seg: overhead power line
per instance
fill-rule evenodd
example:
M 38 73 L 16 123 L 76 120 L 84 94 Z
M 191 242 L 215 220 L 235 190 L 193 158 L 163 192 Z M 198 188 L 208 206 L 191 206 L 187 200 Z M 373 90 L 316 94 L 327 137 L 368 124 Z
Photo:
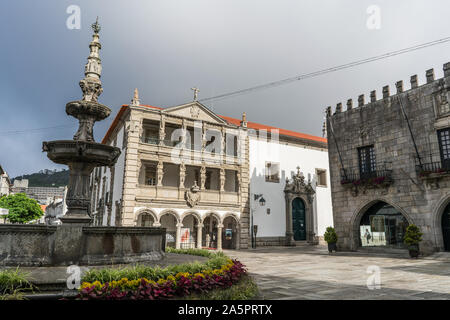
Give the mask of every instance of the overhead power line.
M 29 129 L 22 130 L 6 131 L 0 132 L 0 136 L 3 135 L 9 135 L 26 133 L 33 132 L 41 131 L 51 129 L 57 129 L 73 127 L 75 125 L 58 125 L 60 126 L 45 127 L 41 128 Z
M 448 42 L 450 41 L 450 37 L 446 37 L 441 39 L 398 50 L 390 52 L 364 59 L 328 68 L 313 72 L 307 73 L 284 79 L 255 86 L 226 93 L 198 100 L 203 102 L 215 100 L 220 100 L 234 96 L 238 96 L 259 90 L 266 89 L 306 79 L 337 71 L 380 60 L 429 47 Z

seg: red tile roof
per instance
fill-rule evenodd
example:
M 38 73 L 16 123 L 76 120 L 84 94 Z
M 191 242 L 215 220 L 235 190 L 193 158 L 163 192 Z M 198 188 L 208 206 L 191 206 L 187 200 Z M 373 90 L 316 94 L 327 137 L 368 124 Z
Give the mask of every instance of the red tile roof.
M 283 135 L 317 142 L 327 143 L 327 139 L 320 137 L 311 135 L 274 127 L 253 122 L 247 122 L 247 127 L 252 129 L 259 130 L 279 130 L 279 135 Z M 128 105 L 122 105 L 122 106 L 104 137 L 101 143 L 105 144 L 110 136 L 117 125 L 122 115 L 128 107 Z M 226 116 L 218 115 L 221 118 L 227 121 L 228 123 L 240 126 L 241 120 L 239 119 Z M 140 105 L 150 108 L 158 110 L 162 110 L 164 108 L 148 105 Z

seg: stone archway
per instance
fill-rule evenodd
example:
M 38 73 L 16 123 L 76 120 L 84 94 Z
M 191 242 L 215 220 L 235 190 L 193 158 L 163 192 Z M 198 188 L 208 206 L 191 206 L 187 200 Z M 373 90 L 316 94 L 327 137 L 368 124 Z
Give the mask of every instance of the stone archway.
M 208 248 L 217 249 L 221 250 L 222 237 L 217 236 L 222 234 L 222 230 L 223 226 L 219 215 L 213 212 L 208 212 L 205 216 L 203 220 L 202 241 L 202 246 Z
M 152 211 L 148 209 L 144 209 L 139 211 L 136 213 L 137 218 L 136 219 L 136 226 L 142 227 L 146 227 L 159 226 L 159 221 L 158 223 L 157 215 Z
M 201 248 L 202 229 L 203 225 L 200 217 L 197 213 L 193 212 L 188 212 L 183 214 L 180 220 L 182 225 L 180 228 L 182 228 L 180 231 L 181 238 L 180 239 L 180 248 L 184 249 L 193 248 Z
M 160 226 L 166 229 L 166 247 L 172 247 L 179 248 L 179 244 L 180 236 L 179 232 L 181 224 L 176 213 L 172 211 L 165 211 L 160 214 L 159 219 Z
M 433 218 L 433 226 L 435 238 L 435 250 L 438 251 L 446 250 L 447 252 L 445 240 L 446 239 L 446 235 L 444 231 L 444 223 L 446 222 L 443 220 L 447 218 L 445 214 L 447 210 L 450 210 L 450 198 L 447 194 L 439 201 L 435 208 Z
M 356 250 L 361 247 L 374 247 L 397 248 L 404 248 L 403 239 L 404 233 L 408 225 L 413 223 L 411 217 L 401 208 L 383 199 L 375 199 L 362 206 L 357 210 L 352 218 L 351 223 L 352 232 L 351 233 L 351 249 Z
M 315 244 L 318 242 L 314 231 L 314 224 L 313 204 L 315 192 L 311 184 L 311 182 L 305 183 L 303 175 L 299 172 L 301 168 L 297 167 L 298 171 L 296 175 L 293 176 L 292 180 L 286 179 L 286 185 L 284 191 L 285 195 L 286 219 L 286 245 L 291 246 L 295 246 L 293 219 L 293 203 L 296 198 L 301 199 L 305 205 L 306 241 L 311 244 Z
M 224 249 L 239 249 L 240 239 L 240 231 L 239 220 L 235 214 L 230 213 L 225 215 L 223 219 L 223 224 L 222 241 L 222 245 Z

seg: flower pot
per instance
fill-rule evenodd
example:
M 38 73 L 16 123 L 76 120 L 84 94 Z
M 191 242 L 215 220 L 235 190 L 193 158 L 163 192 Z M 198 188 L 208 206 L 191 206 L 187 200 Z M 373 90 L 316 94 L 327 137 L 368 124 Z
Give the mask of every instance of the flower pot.
M 413 245 L 410 245 L 408 248 L 410 257 L 413 258 L 417 258 L 419 255 L 419 245 L 417 244 Z
M 337 247 L 335 242 L 331 243 L 328 243 L 328 251 L 331 253 L 334 249 L 335 253 L 337 251 Z

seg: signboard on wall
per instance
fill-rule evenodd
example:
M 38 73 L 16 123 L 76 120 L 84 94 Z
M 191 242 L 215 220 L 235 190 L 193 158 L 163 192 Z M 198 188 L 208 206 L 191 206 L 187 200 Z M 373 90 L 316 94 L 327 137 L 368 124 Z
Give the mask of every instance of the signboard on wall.
M 226 229 L 225 232 L 225 239 L 228 240 L 232 240 L 232 229 Z
M 190 229 L 188 228 L 181 228 L 181 243 L 189 243 L 190 241 Z

